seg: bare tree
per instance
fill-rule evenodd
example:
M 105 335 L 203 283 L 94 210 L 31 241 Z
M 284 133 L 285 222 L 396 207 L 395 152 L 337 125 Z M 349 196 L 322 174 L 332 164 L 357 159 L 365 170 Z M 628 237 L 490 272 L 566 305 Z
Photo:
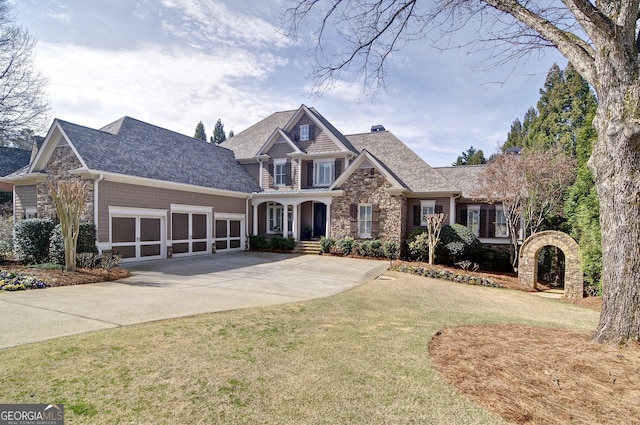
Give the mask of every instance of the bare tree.
M 48 182 L 48 187 L 52 198 L 55 204 L 57 214 L 60 221 L 62 235 L 65 249 L 65 271 L 76 271 L 76 249 L 79 232 L 79 227 L 83 209 L 88 195 L 88 187 L 87 183 L 80 180 L 63 180 L 56 182 Z
M 523 214 L 525 201 L 527 197 L 527 175 L 522 155 L 504 154 L 495 157 L 480 174 L 478 180 L 478 187 L 472 195 L 476 198 L 491 203 L 501 203 L 507 227 L 507 231 L 510 241 L 510 260 L 513 268 L 517 270 L 518 258 L 519 235 Z
M 424 217 L 426 223 L 426 227 L 427 241 L 429 248 L 429 256 L 428 260 L 430 265 L 434 264 L 435 249 L 438 244 L 440 240 L 440 235 L 442 228 L 444 222 L 446 218 L 446 214 L 442 213 L 436 214 L 429 214 Z
M 598 136 L 589 165 L 594 174 L 600 202 L 603 252 L 603 308 L 594 340 L 603 343 L 619 344 L 631 339 L 640 341 L 640 263 L 640 201 L 640 91 L 638 47 L 640 40 L 638 30 L 639 0 L 563 0 L 556 2 L 513 0 L 454 0 L 441 2 L 420 0 L 299 0 L 285 15 L 293 34 L 317 18 L 316 82 L 326 85 L 333 82 L 352 66 L 358 67 L 366 85 L 374 91 L 384 86 L 386 72 L 385 63 L 390 56 L 409 42 L 424 38 L 438 28 L 444 35 L 463 27 L 471 19 L 486 25 L 476 40 L 478 48 L 504 62 L 536 49 L 551 46 L 563 54 L 595 90 L 599 102 L 594 123 Z M 345 39 L 346 51 L 329 54 L 328 34 L 337 31 Z
M 14 139 L 18 139 L 25 134 L 25 131 L 34 130 L 38 131 L 44 129 L 49 119 L 50 109 L 44 90 L 47 80 L 35 67 L 33 52 L 36 41 L 26 30 L 16 24 L 16 19 L 10 0 L 0 0 L 0 140 L 6 143 Z

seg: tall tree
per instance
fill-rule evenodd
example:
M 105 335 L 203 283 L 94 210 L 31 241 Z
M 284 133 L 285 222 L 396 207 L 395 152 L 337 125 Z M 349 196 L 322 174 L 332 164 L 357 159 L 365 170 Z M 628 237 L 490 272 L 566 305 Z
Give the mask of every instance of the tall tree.
M 207 139 L 204 125 L 202 121 L 199 121 L 196 127 L 195 131 L 194 138 L 205 141 L 207 141 Z
M 424 2 L 420 0 L 298 0 L 286 15 L 293 32 L 310 22 L 317 22 L 317 58 L 316 84 L 325 87 L 350 70 L 359 69 L 363 83 L 374 92 L 384 87 L 387 60 L 406 43 L 426 37 L 437 27 L 448 33 L 453 28 L 466 28 L 465 19 L 477 17 L 478 21 L 490 25 L 476 32 L 485 51 L 496 52 L 499 47 L 513 46 L 498 61 L 530 52 L 535 48 L 554 47 L 572 63 L 576 70 L 595 90 L 598 102 L 594 125 L 598 135 L 589 164 L 595 179 L 601 210 L 600 216 L 603 254 L 603 308 L 594 340 L 603 343 L 619 344 L 631 339 L 640 341 L 640 245 L 640 157 L 640 59 L 638 55 L 638 25 L 640 0 L 602 0 L 595 2 L 584 0 L 564 0 L 560 3 L 514 0 L 454 0 L 446 2 Z M 334 43 L 326 38 L 333 33 L 336 25 L 340 28 L 338 34 L 346 39 L 346 43 Z M 328 50 L 335 45 L 344 46 L 341 54 L 329 54 Z
M 223 124 L 222 123 L 220 118 L 219 118 L 216 123 L 214 128 L 214 132 L 212 137 L 211 139 L 211 143 L 219 144 L 225 141 L 226 137 Z
M 45 93 L 46 79 L 35 67 L 33 53 L 36 41 L 26 30 L 16 24 L 16 18 L 11 1 L 7 0 L 0 0 L 0 138 L 5 144 L 9 144 L 12 139 L 20 138 L 24 131 L 31 130 L 37 131 L 46 128 L 50 115 L 50 107 Z
M 484 164 L 487 162 L 485 158 L 482 150 L 476 150 L 472 145 L 467 151 L 462 153 L 452 165 L 456 166 L 465 165 L 477 165 Z
M 233 130 L 230 130 L 228 136 L 229 140 L 230 139 L 233 137 L 234 137 L 235 134 Z

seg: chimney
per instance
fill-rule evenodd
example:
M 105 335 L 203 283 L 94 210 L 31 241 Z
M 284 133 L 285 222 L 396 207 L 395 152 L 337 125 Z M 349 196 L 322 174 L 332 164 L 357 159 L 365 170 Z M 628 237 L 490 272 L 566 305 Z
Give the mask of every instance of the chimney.
M 371 132 L 376 132 L 385 131 L 385 129 L 383 125 L 373 125 L 371 128 Z

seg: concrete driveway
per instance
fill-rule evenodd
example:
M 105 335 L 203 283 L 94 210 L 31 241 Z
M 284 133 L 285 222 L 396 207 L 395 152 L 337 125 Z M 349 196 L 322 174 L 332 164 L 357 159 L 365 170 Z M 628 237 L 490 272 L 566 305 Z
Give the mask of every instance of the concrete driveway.
M 341 292 L 377 277 L 388 267 L 388 262 L 325 256 L 240 252 L 140 263 L 126 267 L 132 271 L 132 276 L 118 281 L 6 293 L 0 293 L 0 349 L 74 334 L 146 322 L 243 308 L 265 306 L 324 297 Z

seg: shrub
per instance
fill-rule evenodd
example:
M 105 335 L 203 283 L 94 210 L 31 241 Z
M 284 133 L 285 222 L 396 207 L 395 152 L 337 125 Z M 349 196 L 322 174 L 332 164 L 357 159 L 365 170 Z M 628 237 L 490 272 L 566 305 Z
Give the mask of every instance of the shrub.
M 408 252 L 410 259 L 420 261 L 429 261 L 429 250 L 428 235 L 425 231 L 421 233 L 417 234 L 413 240 L 409 242 L 408 248 Z
M 459 224 L 443 225 L 440 236 L 440 243 L 436 252 L 441 256 L 446 257 L 453 257 L 453 262 L 461 260 L 475 260 L 479 258 L 482 253 L 482 245 L 476 236 L 465 226 Z
M 335 240 L 331 238 L 327 238 L 323 236 L 320 240 L 321 250 L 322 253 L 329 253 L 336 242 Z
M 89 253 L 94 255 L 97 253 L 96 242 L 96 226 L 92 223 L 85 222 L 80 223 L 77 243 L 76 248 L 76 253 Z M 61 232 L 61 225 L 59 224 L 55 226 L 52 232 L 49 247 L 49 259 L 56 264 L 65 265 L 65 254 L 64 241 Z M 78 267 L 84 267 L 79 265 L 76 259 L 76 263 Z
M 382 242 L 379 240 L 368 240 L 360 242 L 357 246 L 357 253 L 363 256 L 370 257 L 383 257 L 382 246 Z
M 399 254 L 398 244 L 394 241 L 386 241 L 383 243 L 382 250 L 383 254 L 385 258 L 392 260 L 398 258 Z
M 348 255 L 352 253 L 354 246 L 355 242 L 354 238 L 350 237 L 344 237 L 346 238 L 339 239 L 336 243 L 338 246 L 339 251 L 344 255 Z
M 15 252 L 18 260 L 27 263 L 42 263 L 46 261 L 48 257 L 50 239 L 50 235 L 54 227 L 52 221 L 48 219 L 34 219 L 25 219 L 15 224 Z
M 120 254 L 115 250 L 104 250 L 100 256 L 100 260 L 99 264 L 101 268 L 108 270 L 118 266 L 122 258 L 121 254 Z
M 265 235 L 261 234 L 262 235 L 250 235 L 249 238 L 249 244 L 250 250 L 259 250 L 268 249 L 269 247 L 269 243 L 266 238 Z
M 292 251 L 295 247 L 295 241 L 292 237 L 284 238 L 282 235 L 276 234 L 269 240 L 269 245 L 272 250 L 277 250 Z
M 10 240 L 0 240 L 0 260 L 5 260 L 9 258 L 12 254 L 13 250 L 12 241 Z
M 482 270 L 487 270 L 503 272 L 509 272 L 513 271 L 510 259 L 510 255 L 508 251 L 502 249 L 490 248 L 484 248 L 480 262 Z

